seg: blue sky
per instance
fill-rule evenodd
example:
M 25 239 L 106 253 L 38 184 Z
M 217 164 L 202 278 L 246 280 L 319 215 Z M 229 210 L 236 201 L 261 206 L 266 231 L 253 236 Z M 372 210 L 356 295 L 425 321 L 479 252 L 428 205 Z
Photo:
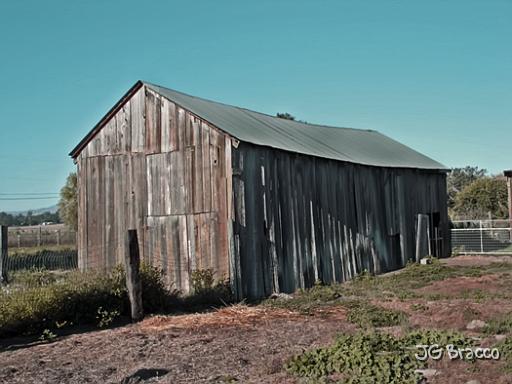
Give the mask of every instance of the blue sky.
M 43 207 L 54 204 L 56 200 L 4 200 L 8 193 L 57 193 L 74 166 L 67 154 L 101 117 L 137 79 L 142 79 L 192 94 L 268 113 L 289 112 L 303 120 L 331 125 L 376 129 L 432 157 L 450 167 L 476 165 L 496 173 L 512 166 L 510 147 L 512 137 L 512 0 L 394 1 L 226 1 L 42 1 L 4 0 L 0 7 L 0 211 Z

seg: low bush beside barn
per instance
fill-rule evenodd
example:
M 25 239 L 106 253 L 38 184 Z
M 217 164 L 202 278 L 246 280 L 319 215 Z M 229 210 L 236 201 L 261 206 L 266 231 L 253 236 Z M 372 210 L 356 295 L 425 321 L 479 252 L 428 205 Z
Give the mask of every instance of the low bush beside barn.
M 38 334 L 42 332 L 55 332 L 60 329 L 86 325 L 104 327 L 129 318 L 130 309 L 125 280 L 125 271 L 120 267 L 116 267 L 111 273 L 68 271 L 53 271 L 45 269 L 34 269 L 19 271 L 12 274 L 9 284 L 0 289 L 0 337 Z M 198 309 L 206 306 L 227 304 L 231 300 L 229 290 L 224 283 L 214 283 L 195 293 L 188 296 L 180 296 L 179 291 L 167 289 L 162 272 L 156 268 L 142 263 L 141 274 L 144 313 L 157 313 Z

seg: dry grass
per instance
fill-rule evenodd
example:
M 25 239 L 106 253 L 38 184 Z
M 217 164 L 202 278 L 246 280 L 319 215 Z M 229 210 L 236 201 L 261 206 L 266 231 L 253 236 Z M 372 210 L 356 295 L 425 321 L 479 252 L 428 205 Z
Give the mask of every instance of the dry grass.
M 156 332 L 169 329 L 197 329 L 205 327 L 247 327 L 271 321 L 274 319 L 295 319 L 301 317 L 300 313 L 285 309 L 273 309 L 262 306 L 248 306 L 244 304 L 237 304 L 218 309 L 211 312 L 182 315 L 168 316 L 157 315 L 146 319 L 138 325 L 141 329 Z

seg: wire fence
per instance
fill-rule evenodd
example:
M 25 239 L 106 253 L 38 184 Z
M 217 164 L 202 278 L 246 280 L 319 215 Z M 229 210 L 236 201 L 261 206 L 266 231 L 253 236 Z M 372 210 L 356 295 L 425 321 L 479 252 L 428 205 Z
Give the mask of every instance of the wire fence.
M 2 227 L 0 263 L 0 281 L 6 286 L 17 276 L 23 273 L 38 272 L 44 271 L 57 274 L 78 269 L 78 254 L 76 246 L 76 234 L 63 225 L 50 225 L 46 226 L 12 227 Z
M 508 220 L 462 220 L 460 221 L 454 221 L 451 231 L 451 238 L 453 253 L 470 254 L 512 254 L 512 221 Z
M 51 225 L 25 226 L 19 227 L 9 227 L 8 232 L 8 246 L 10 249 L 19 248 L 26 248 L 46 246 L 59 246 L 63 245 L 74 246 L 76 245 L 76 232 L 70 229 L 63 224 L 53 224 Z
M 40 250 L 19 252 L 19 254 L 15 251 L 6 258 L 5 265 L 6 273 L 8 274 L 15 271 L 40 269 L 53 270 L 70 270 L 78 268 L 78 260 L 77 249 L 62 249 L 48 250 L 44 249 Z

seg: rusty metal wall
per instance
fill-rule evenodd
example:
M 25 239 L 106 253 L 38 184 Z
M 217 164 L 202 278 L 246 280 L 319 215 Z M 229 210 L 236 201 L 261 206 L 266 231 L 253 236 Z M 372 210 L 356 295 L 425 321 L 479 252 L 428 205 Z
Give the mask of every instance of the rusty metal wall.
M 269 295 L 273 292 L 292 292 L 297 289 L 312 286 L 317 279 L 326 283 L 344 281 L 365 270 L 376 273 L 398 269 L 415 256 L 415 220 L 418 213 L 439 213 L 442 257 L 450 253 L 446 196 L 445 174 L 441 172 L 364 166 L 313 157 L 240 142 L 238 149 L 233 149 L 234 241 L 235 249 L 233 279 L 240 295 L 255 298 Z

